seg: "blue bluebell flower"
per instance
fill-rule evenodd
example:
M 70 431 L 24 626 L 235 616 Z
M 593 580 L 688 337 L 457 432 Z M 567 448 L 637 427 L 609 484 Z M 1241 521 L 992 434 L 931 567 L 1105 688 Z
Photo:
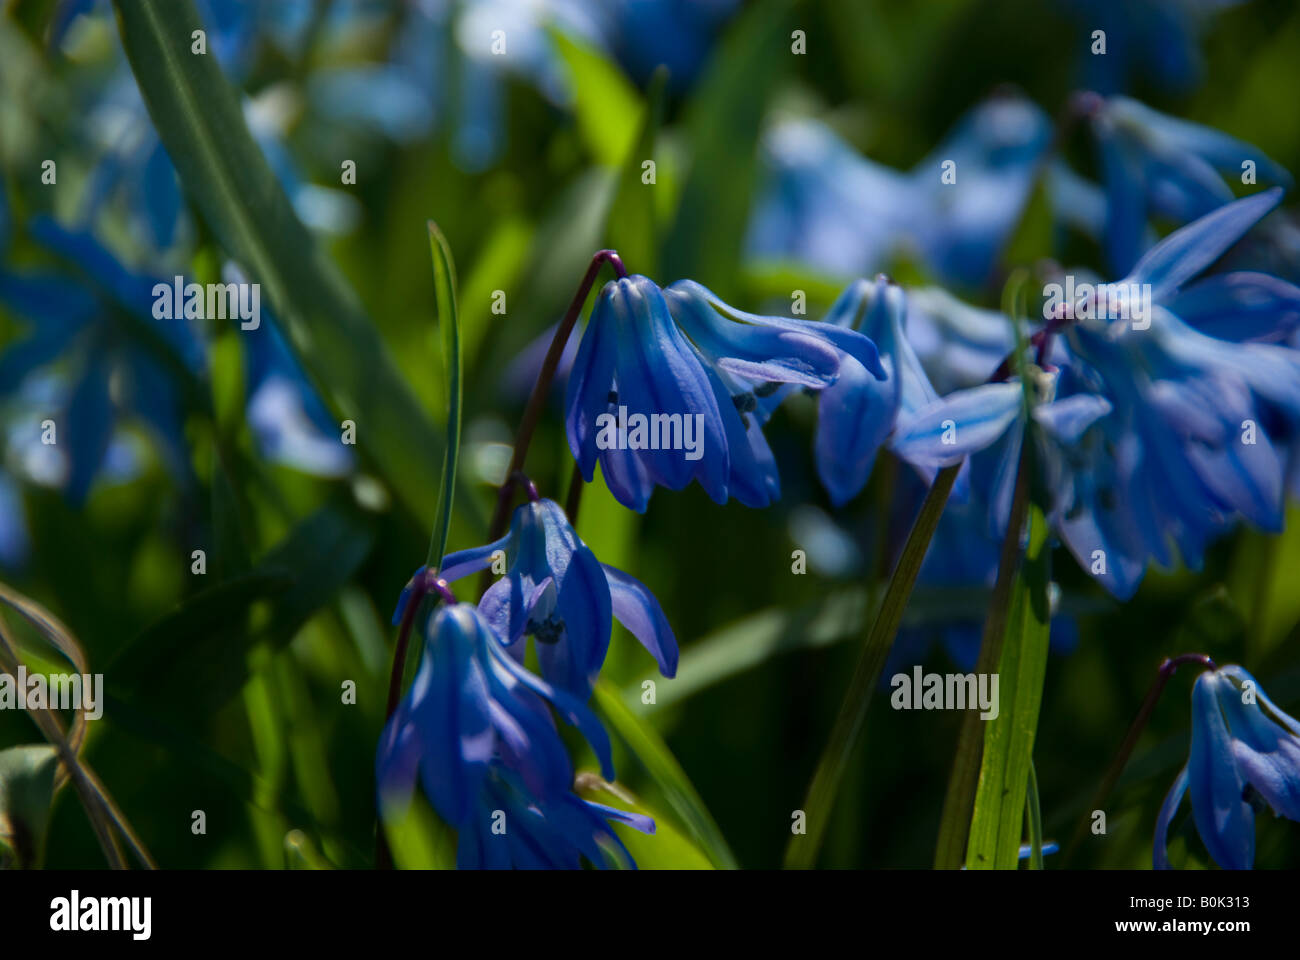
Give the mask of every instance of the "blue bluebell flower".
M 1253 167 L 1257 183 L 1290 186 L 1292 181 L 1288 172 L 1256 148 L 1219 131 L 1157 112 L 1130 98 L 1117 96 L 1091 103 L 1091 124 L 1098 141 L 1107 200 L 1107 221 L 1103 249 L 1112 275 L 1125 275 L 1154 241 L 1150 223 L 1156 217 L 1184 225 L 1235 199 L 1224 176 L 1239 182 L 1248 162 Z
M 566 423 L 570 446 L 585 479 L 592 480 L 597 461 L 611 491 L 623 505 L 643 512 L 656 483 L 677 491 L 696 480 L 716 503 L 732 497 L 749 506 L 763 507 L 779 497 L 779 476 L 761 428 L 778 402 L 782 383 L 819 390 L 834 384 L 847 360 L 855 361 L 874 376 L 884 376 L 876 348 L 865 336 L 834 325 L 748 314 L 728 306 L 700 284 L 682 280 L 663 290 L 647 278 L 636 275 L 608 283 L 599 295 L 573 367 L 568 386 Z
M 151 429 L 165 464 L 180 478 L 188 478 L 189 458 L 183 434 L 181 393 L 169 364 L 196 375 L 204 365 L 203 348 L 196 332 L 183 321 L 161 321 L 153 317 L 153 279 L 130 271 L 89 233 L 70 230 L 41 215 L 28 223 L 30 236 L 77 269 L 0 274 L 0 302 L 17 317 L 32 324 L 32 333 L 0 353 L 0 396 L 16 388 L 32 373 L 71 353 L 75 371 L 60 428 L 69 460 L 65 491 L 74 504 L 83 501 L 103 464 L 122 413 L 138 418 Z M 130 325 L 139 323 L 158 346 L 147 351 Z M 116 378 L 119 388 L 110 394 L 109 383 Z
M 839 296 L 824 318 L 826 324 L 860 331 L 877 345 L 884 379 L 878 377 L 851 356 L 843 360 L 838 381 L 818 393 L 819 421 L 814 444 L 818 473 L 836 507 L 845 504 L 866 485 L 879 448 L 888 442 L 899 419 L 907 419 L 938 398 L 903 329 L 907 310 L 905 291 L 880 274 L 873 284 L 859 279 Z
M 1276 188 L 1223 206 L 1167 238 L 1145 256 L 1119 285 L 1149 289 L 1152 307 L 1149 330 L 1118 320 L 1079 321 L 1066 334 L 1078 377 L 1090 379 L 1113 405 L 1113 413 L 1097 423 L 1098 433 L 1078 445 L 1086 465 L 1073 469 L 1072 505 L 1066 509 L 1062 534 L 1080 559 L 1101 548 L 1110 560 L 1111 591 L 1122 597 L 1131 593 L 1148 557 L 1166 566 L 1173 560 L 1169 545 L 1176 544 L 1183 562 L 1197 567 L 1208 539 L 1238 517 L 1270 531 L 1281 528 L 1285 452 L 1275 447 L 1270 426 L 1280 421 L 1294 429 L 1300 422 L 1300 351 L 1268 340 L 1269 323 L 1286 325 L 1295 294 L 1257 277 L 1228 274 L 1188 285 L 1280 200 L 1280 190 Z M 1238 296 L 1259 297 L 1260 310 L 1238 310 L 1237 315 L 1251 320 L 1250 341 L 1217 339 L 1184 322 L 1177 309 L 1200 321 Z
M 677 641 L 657 600 L 643 584 L 623 571 L 599 562 L 569 524 L 562 508 L 552 500 L 540 499 L 517 507 L 509 531 L 500 541 L 445 556 L 439 575 L 449 583 L 488 568 L 499 553 L 504 554 L 505 574 L 486 591 L 479 604 L 480 612 L 516 661 L 523 663 L 526 637 L 533 637 L 544 678 L 556 687 L 585 701 L 605 660 L 615 617 L 642 643 L 667 678 L 675 675 L 678 659 Z M 394 612 L 394 623 L 400 622 L 412 594 L 409 586 L 403 593 Z
M 1300 421 L 1300 351 L 1270 340 L 1270 324 L 1292 325 L 1296 292 L 1255 275 L 1232 274 L 1195 284 L 1190 283 L 1280 200 L 1281 191 L 1276 188 L 1223 206 L 1169 236 L 1147 254 L 1121 282 L 1094 288 L 1090 296 L 1109 302 L 1111 290 L 1144 290 L 1150 303 L 1150 315 L 1139 325 L 1137 318 L 1101 316 L 1073 321 L 1051 357 L 1057 372 L 1035 374 L 1038 403 L 1031 411 L 1044 452 L 1041 461 L 1052 498 L 1051 523 L 1082 565 L 1118 598 L 1132 596 L 1149 562 L 1170 566 L 1176 557 L 1196 568 L 1211 537 L 1239 518 L 1270 531 L 1281 528 L 1285 453 L 1270 436 L 1280 422 L 1291 437 Z M 999 528 L 1006 524 L 1024 430 L 1020 384 L 1015 380 L 956 391 L 915 415 L 893 440 L 894 449 L 911 462 L 944 466 L 971 456 L 971 477 Z M 1182 321 L 1175 306 L 1208 324 L 1213 312 L 1234 303 L 1252 338 L 1243 342 L 1215 339 Z
M 1173 783 L 1157 820 L 1153 858 L 1154 869 L 1169 869 L 1166 834 L 1185 793 L 1190 791 L 1193 816 L 1199 835 L 1216 863 L 1226 869 L 1251 869 L 1255 858 L 1255 815 L 1266 806 L 1278 816 L 1300 822 L 1300 723 L 1274 705 L 1248 671 L 1234 664 L 1201 672 L 1194 685 L 1191 747 L 1188 762 Z
M 911 254 L 919 257 L 944 283 L 977 288 L 987 281 L 1028 197 L 1050 137 L 1051 122 L 1039 108 L 1021 97 L 999 96 L 974 108 L 931 154 L 907 172 L 896 171 L 864 158 L 825 125 L 804 119 L 780 123 L 765 136 L 762 156 L 764 173 L 747 238 L 748 256 L 759 261 L 795 261 L 836 277 L 869 276 L 890 268 L 892 258 Z
M 260 308 L 260 322 L 255 329 L 240 329 L 239 337 L 244 347 L 246 418 L 259 452 L 268 460 L 320 477 L 340 477 L 352 472 L 356 460 L 349 447 L 340 442 L 339 423 L 330 413 L 321 397 L 285 341 L 275 315 L 264 306 Z M 245 284 L 245 277 L 235 264 L 228 263 L 223 270 L 223 282 Z M 237 317 L 230 321 L 237 324 L 242 321 Z
M 595 716 L 580 700 L 532 675 L 509 656 L 502 641 L 475 606 L 461 603 L 440 606 L 426 622 L 425 644 L 419 672 L 382 734 L 375 762 L 381 810 L 387 815 L 408 805 L 418 782 L 440 817 L 459 832 L 457 865 L 464 868 L 521 866 L 578 867 L 580 854 L 599 866 L 605 865 L 603 851 L 611 848 L 630 860 L 605 819 L 615 818 L 642 829 L 654 829 L 650 820 L 585 802 L 572 793 L 574 770 L 551 716 L 552 709 L 583 734 L 599 760 L 604 778 L 613 779 L 609 738 Z

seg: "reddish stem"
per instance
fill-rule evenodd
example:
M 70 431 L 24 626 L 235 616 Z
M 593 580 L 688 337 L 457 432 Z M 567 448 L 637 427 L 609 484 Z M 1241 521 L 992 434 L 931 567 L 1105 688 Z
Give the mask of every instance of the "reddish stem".
M 627 277 L 626 269 L 617 251 L 605 248 L 594 255 L 552 340 L 518 428 L 511 460 L 506 473 L 506 479 L 500 488 L 488 535 L 488 543 L 497 540 L 504 533 L 515 488 L 516 474 L 522 474 L 529 447 L 544 408 L 565 347 L 602 265 L 608 263 L 620 279 Z

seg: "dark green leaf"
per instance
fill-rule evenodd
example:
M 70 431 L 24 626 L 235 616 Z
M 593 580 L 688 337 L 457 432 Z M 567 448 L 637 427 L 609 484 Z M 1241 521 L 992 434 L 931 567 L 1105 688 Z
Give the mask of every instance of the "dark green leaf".
M 986 722 L 980 774 L 970 829 L 966 864 L 969 869 L 1015 869 L 1023 833 L 1027 789 L 1047 659 L 1050 618 L 1048 594 L 1050 554 L 1046 520 L 1036 506 L 1029 511 L 1029 545 L 1015 585 L 999 667 L 999 713 Z

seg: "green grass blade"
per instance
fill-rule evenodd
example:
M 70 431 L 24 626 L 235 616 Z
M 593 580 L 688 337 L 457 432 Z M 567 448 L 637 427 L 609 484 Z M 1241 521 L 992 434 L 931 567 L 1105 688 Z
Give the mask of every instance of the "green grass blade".
M 463 367 L 454 264 L 448 243 L 436 224 L 430 221 L 428 225 L 434 276 L 437 320 L 441 335 L 446 391 L 445 407 L 447 412 L 441 486 L 437 516 L 430 542 L 427 564 L 431 566 L 440 565 L 446 546 L 451 522 L 457 474 L 462 418 Z
M 119 0 L 114 4 L 124 48 L 148 110 L 186 191 L 225 250 L 257 282 L 300 361 L 337 416 L 355 421 L 358 448 L 392 487 L 397 497 L 427 529 L 433 527 L 436 507 L 427 496 L 429 478 L 437 474 L 441 439 L 407 386 L 350 287 L 323 256 L 296 213 L 246 126 L 239 96 L 225 78 L 215 56 L 191 54 L 191 33 L 204 27 L 191 0 Z
M 627 708 L 616 689 L 602 681 L 595 686 L 595 699 L 600 712 L 646 769 L 690 834 L 715 867 L 721 869 L 736 869 L 738 865 L 717 824 L 674 756 L 656 732 Z
M 1042 513 L 1034 506 L 1029 515 L 1030 542 L 1013 594 L 998 672 L 1000 679 L 1000 709 L 996 718 L 986 721 L 980 773 L 970 829 L 966 862 L 968 869 L 1016 869 L 1023 828 L 1027 786 L 1046 668 L 1049 626 L 1047 527 Z
M 1031 758 L 1029 765 L 1026 802 L 1026 818 L 1030 849 L 1029 869 L 1036 870 L 1043 870 L 1043 834 L 1041 808 L 1035 768 Z
M 939 472 L 921 507 L 885 593 L 880 609 L 865 640 L 838 716 L 808 789 L 803 808 L 808 832 L 792 836 L 785 853 L 785 867 L 806 869 L 814 866 L 847 763 L 859 739 L 874 689 L 895 636 L 923 560 L 945 506 L 960 467 L 952 465 Z

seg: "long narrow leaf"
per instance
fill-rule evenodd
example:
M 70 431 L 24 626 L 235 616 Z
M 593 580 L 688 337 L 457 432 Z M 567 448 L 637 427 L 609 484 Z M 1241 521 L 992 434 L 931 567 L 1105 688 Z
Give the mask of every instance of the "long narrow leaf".
M 1049 624 L 1047 527 L 1041 511 L 1034 507 L 1029 512 L 1030 543 L 1016 581 L 999 668 L 999 713 L 986 722 L 980 774 L 969 835 L 966 865 L 971 869 L 1015 869 L 1023 831 L 1026 794 L 1047 660 Z
M 299 359 L 339 416 L 356 422 L 358 448 L 366 455 L 424 527 L 433 527 L 435 510 L 427 495 L 429 478 L 437 474 L 440 438 L 404 381 L 352 290 L 320 253 L 247 128 L 238 95 L 224 76 L 215 56 L 190 53 L 191 33 L 204 27 L 191 0 L 116 0 L 115 7 L 124 48 L 150 114 L 185 189 L 224 248 L 261 286 Z
M 808 789 L 804 805 L 807 833 L 792 836 L 785 854 L 785 867 L 806 869 L 814 865 L 847 763 L 859 739 L 873 692 L 897 631 L 917 576 L 959 470 L 958 465 L 945 468 L 939 472 L 921 507 L 885 593 L 880 609 L 863 645 L 838 716 Z
M 447 420 L 438 510 L 429 547 L 427 562 L 430 566 L 440 566 L 445 550 L 451 522 L 456 482 L 462 418 L 462 356 L 454 264 L 448 243 L 436 224 L 430 221 L 428 225 L 433 266 L 438 323 L 440 331 L 445 372 Z

